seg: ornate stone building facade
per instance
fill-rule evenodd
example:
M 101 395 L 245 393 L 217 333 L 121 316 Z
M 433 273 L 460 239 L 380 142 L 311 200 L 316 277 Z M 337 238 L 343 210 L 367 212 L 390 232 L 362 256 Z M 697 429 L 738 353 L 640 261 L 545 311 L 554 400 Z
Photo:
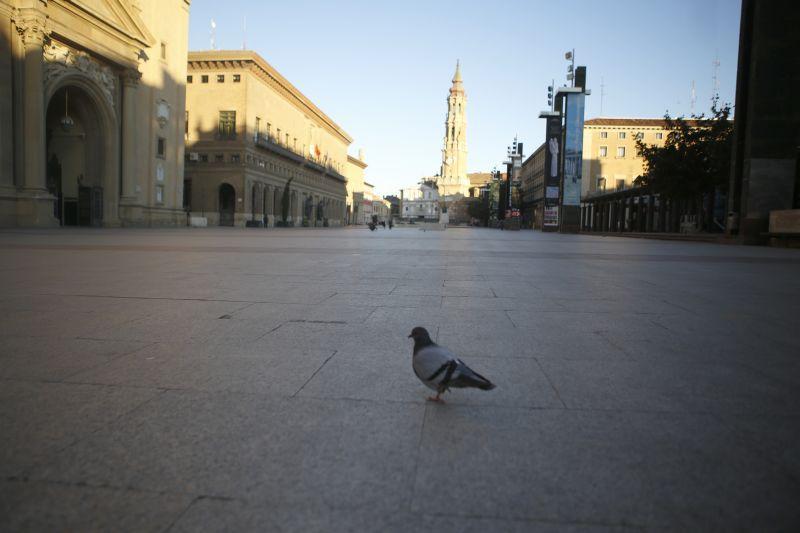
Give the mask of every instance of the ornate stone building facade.
M 445 124 L 444 146 L 442 152 L 442 162 L 440 174 L 436 181 L 441 195 L 446 198 L 458 196 L 469 196 L 470 182 L 467 176 L 466 112 L 466 95 L 460 70 L 460 63 L 457 63 L 456 70 L 449 93 L 447 118 Z
M 185 223 L 182 203 L 183 144 L 177 142 L 184 128 L 185 78 L 188 32 L 189 0 L 0 0 L 0 226 L 27 226 L 88 225 L 99 226 L 140 225 L 172 225 Z
M 190 53 L 187 77 L 186 136 L 185 206 L 195 218 L 204 218 L 209 225 L 266 226 L 282 225 L 335 226 L 344 224 L 346 213 L 348 148 L 352 140 L 337 124 L 262 58 L 252 51 L 199 51 Z M 286 221 L 283 220 L 284 194 L 287 184 Z

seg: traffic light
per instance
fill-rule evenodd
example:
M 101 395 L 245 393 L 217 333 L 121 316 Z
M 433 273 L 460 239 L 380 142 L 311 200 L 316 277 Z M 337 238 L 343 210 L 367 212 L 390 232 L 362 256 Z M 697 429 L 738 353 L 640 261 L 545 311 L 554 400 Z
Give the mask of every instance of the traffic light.
M 554 86 L 550 85 L 547 88 L 548 91 L 547 96 L 547 100 L 548 106 L 552 107 L 553 101 L 553 87 Z

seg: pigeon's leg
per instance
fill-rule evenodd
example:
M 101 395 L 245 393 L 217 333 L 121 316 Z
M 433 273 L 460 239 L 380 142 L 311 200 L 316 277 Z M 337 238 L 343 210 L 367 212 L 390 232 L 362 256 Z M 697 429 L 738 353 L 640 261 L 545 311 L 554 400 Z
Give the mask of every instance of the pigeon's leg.
M 445 391 L 441 390 L 436 393 L 436 396 L 428 396 L 428 402 L 444 403 L 444 398 L 442 398 L 442 393 L 443 395 Z
M 426 400 L 438 403 L 445 403 L 444 399 L 441 398 L 441 396 L 442 392 L 437 392 L 436 396 L 429 396 Z

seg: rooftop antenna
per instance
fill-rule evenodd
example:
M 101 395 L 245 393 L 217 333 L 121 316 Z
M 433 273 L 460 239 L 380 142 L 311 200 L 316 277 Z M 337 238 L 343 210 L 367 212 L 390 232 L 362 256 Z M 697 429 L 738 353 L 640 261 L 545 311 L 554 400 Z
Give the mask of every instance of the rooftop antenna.
M 603 107 L 605 92 L 604 87 L 605 87 L 604 83 L 604 79 L 605 78 L 601 77 L 600 92 L 600 115 L 602 118 L 603 114 Z
M 718 74 L 720 63 L 718 56 L 718 50 L 715 54 L 715 58 L 712 64 L 712 100 L 718 99 L 719 94 L 719 83 Z
M 692 80 L 691 86 L 690 97 L 690 113 L 693 117 L 695 114 L 696 95 L 695 80 Z
M 210 22 L 210 46 L 211 50 L 216 50 L 215 36 L 216 24 L 215 20 L 212 18 Z
M 247 50 L 247 27 L 246 16 L 244 16 L 243 21 L 243 41 L 242 48 L 243 50 Z

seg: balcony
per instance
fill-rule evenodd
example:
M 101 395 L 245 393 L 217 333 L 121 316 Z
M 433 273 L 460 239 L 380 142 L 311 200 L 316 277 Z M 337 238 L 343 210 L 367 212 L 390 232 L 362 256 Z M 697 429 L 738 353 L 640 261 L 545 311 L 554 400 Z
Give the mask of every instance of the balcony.
M 312 157 L 308 157 L 301 153 L 295 148 L 288 145 L 272 135 L 259 134 L 255 135 L 254 142 L 256 146 L 291 160 L 305 167 L 316 171 L 343 182 L 347 181 L 345 177 L 336 169 L 319 158 Z

